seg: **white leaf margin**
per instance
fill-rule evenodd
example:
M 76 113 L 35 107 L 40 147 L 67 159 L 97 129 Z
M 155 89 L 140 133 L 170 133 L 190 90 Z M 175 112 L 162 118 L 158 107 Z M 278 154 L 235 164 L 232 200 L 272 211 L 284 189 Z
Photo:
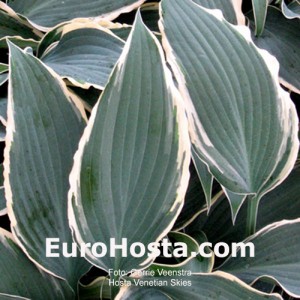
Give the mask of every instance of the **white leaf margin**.
M 189 166 L 191 159 L 191 145 L 188 130 L 188 121 L 185 112 L 183 100 L 173 81 L 171 72 L 167 67 L 163 49 L 156 37 L 143 23 L 146 29 L 154 41 L 159 51 L 166 81 L 167 87 L 172 95 L 174 100 L 173 107 L 177 108 L 177 120 L 179 137 L 178 150 L 178 161 L 183 161 L 182 166 L 183 173 L 182 171 L 181 181 L 177 190 L 177 197 L 172 206 L 171 211 L 179 206 L 178 212 L 170 223 L 156 239 L 154 242 L 160 241 L 172 228 L 184 205 L 184 200 L 190 177 Z M 74 156 L 74 163 L 69 177 L 70 189 L 68 195 L 68 212 L 69 224 L 72 231 L 73 239 L 79 244 L 85 243 L 84 239 L 81 235 L 77 225 L 77 221 L 84 225 L 88 223 L 84 215 L 82 220 L 76 220 L 72 202 L 73 196 L 75 199 L 75 204 L 78 205 L 77 197 L 76 196 L 80 190 L 80 177 L 81 165 L 84 149 L 89 140 L 92 131 L 101 97 L 101 96 L 92 110 L 90 118 L 79 143 L 79 147 Z M 109 79 L 110 81 L 115 70 L 120 69 L 123 65 L 130 49 L 130 47 L 134 30 L 134 24 L 121 55 L 118 61 L 114 67 Z M 155 257 L 149 256 L 145 261 L 140 264 L 140 268 L 144 268 L 155 259 Z M 90 260 L 87 255 L 86 259 L 93 265 L 99 268 L 95 263 Z M 90 228 L 83 228 L 88 232 Z M 87 253 L 91 250 L 86 249 Z
M 251 242 L 254 239 L 258 236 L 262 236 L 270 231 L 275 230 L 279 227 L 290 224 L 300 223 L 300 218 L 296 218 L 298 219 L 290 220 L 284 220 L 273 223 L 264 227 L 257 232 L 253 235 L 244 240 L 243 243 Z M 291 292 L 279 281 L 274 277 L 269 275 L 261 275 L 254 279 L 250 284 L 251 286 L 258 281 L 263 278 L 268 278 L 270 279 L 278 285 L 289 295 L 296 298 L 299 298 L 300 294 L 295 294 Z M 218 269 L 221 269 L 224 264 L 225 266 L 226 262 L 232 257 L 228 257 L 223 264 L 219 266 Z M 219 271 L 222 272 L 224 271 Z M 225 273 L 228 274 L 230 273 Z M 234 275 L 229 275 L 232 276 Z
M 238 284 L 243 288 L 258 295 L 265 296 L 271 296 L 279 298 L 277 299 L 282 299 L 280 295 L 275 293 L 267 294 L 263 292 L 257 290 L 248 285 L 247 284 L 236 277 L 228 273 L 221 271 L 214 271 L 216 272 L 208 273 L 193 273 L 193 275 L 198 275 L 210 277 L 218 277 L 234 282 Z M 115 300 L 122 300 L 123 296 L 130 287 L 129 287 L 125 285 L 121 289 Z M 159 290 L 159 286 L 155 289 Z
M 115 19 L 120 15 L 124 13 L 128 13 L 136 9 L 143 4 L 146 0 L 139 0 L 134 3 L 124 6 L 111 12 L 105 13 L 101 15 L 95 17 L 91 17 L 88 19 L 92 20 L 95 20 L 96 22 L 107 21 L 111 21 Z M 35 28 L 43 32 L 46 32 L 55 27 L 56 26 L 50 27 L 42 26 L 37 24 L 29 19 L 27 17 L 22 15 L 23 18 Z M 9 7 L 10 10 L 16 14 L 13 10 Z M 0 9 L 1 7 L 1 1 L 0 3 Z M 6 6 L 8 5 L 3 4 Z M 59 24 L 60 23 L 56 24 L 59 25 Z
M 13 199 L 9 176 L 10 172 L 10 150 L 14 141 L 13 137 L 15 132 L 16 132 L 14 118 L 14 112 L 13 91 L 12 87 L 11 80 L 9 79 L 8 91 L 7 119 L 6 131 L 4 155 L 4 162 L 3 160 L 4 172 L 3 174 L 4 178 L 4 183 L 5 195 L 7 206 L 7 213 L 10 220 L 12 233 L 13 238 L 16 243 L 22 250 L 30 260 L 42 270 L 49 274 L 62 279 L 66 281 L 66 279 L 61 277 L 47 269 L 31 257 L 26 248 L 18 237 L 15 231 L 16 229 L 18 232 L 17 225 L 17 221 L 13 209 Z M 50 68 L 38 59 L 34 57 L 34 59 L 38 60 L 48 71 L 57 81 L 69 102 L 73 108 L 75 113 L 79 119 L 83 118 L 87 122 L 87 117 L 84 108 L 83 104 L 76 98 L 72 98 L 68 91 L 66 86 L 62 79 Z M 11 65 L 9 63 L 9 77 L 10 79 L 12 73 L 11 70 Z M 25 50 L 19 49 L 25 54 L 27 54 Z M 12 54 L 9 51 L 9 61 Z
M 45 56 L 57 46 L 65 34 L 81 29 L 96 29 L 106 33 L 117 39 L 119 41 L 125 44 L 125 41 L 113 33 L 110 29 L 118 28 L 122 28 L 122 24 L 113 24 L 111 21 L 101 20 L 97 23 L 96 20 L 92 20 L 87 18 L 79 18 L 63 23 L 59 24 L 52 29 L 58 28 L 58 32 L 62 32 L 59 40 L 55 42 L 50 44 L 43 52 L 40 57 L 41 61 L 43 61 L 43 57 Z M 64 79 L 66 79 L 74 86 L 79 87 L 83 89 L 88 89 L 91 87 L 102 90 L 106 87 L 104 86 L 87 82 L 83 83 L 78 82 L 78 81 L 70 76 L 62 76 L 58 74 L 57 75 Z M 56 71 L 52 69 L 54 73 Z
M 279 70 L 280 65 L 277 59 L 266 50 L 260 48 L 255 45 L 252 39 L 250 30 L 247 26 L 241 25 L 234 25 L 230 23 L 225 19 L 221 10 L 219 9 L 207 9 L 193 2 L 193 4 L 200 7 L 208 13 L 212 15 L 222 22 L 230 26 L 242 36 L 244 37 L 248 44 L 255 48 L 265 62 L 266 65 L 274 82 L 274 86 L 277 87 L 278 97 L 282 102 L 282 107 L 286 110 L 283 110 L 282 115 L 288 116 L 288 111 L 292 109 L 296 111 L 295 106 L 291 100 L 289 93 L 284 90 L 280 85 Z M 158 25 L 162 36 L 162 45 L 166 55 L 166 59 L 170 66 L 174 75 L 178 82 L 178 89 L 185 101 L 186 111 L 189 121 L 189 131 L 192 144 L 197 145 L 196 128 L 203 128 L 198 117 L 187 87 L 184 75 L 180 69 L 176 56 L 168 40 L 164 29 L 162 13 L 162 4 L 160 1 L 159 6 L 159 13 L 160 17 Z M 294 147 L 285 165 L 285 168 L 280 172 L 281 178 L 272 187 L 260 193 L 258 192 L 260 198 L 283 182 L 292 170 L 298 156 L 299 144 L 298 134 L 296 131 L 293 137 Z M 213 145 L 206 133 L 202 129 L 203 139 L 207 145 Z M 297 118 L 294 121 L 290 128 L 298 128 L 299 119 L 296 113 Z M 287 117 L 282 120 L 285 129 L 290 127 L 288 125 L 289 121 Z M 287 139 L 281 145 L 281 152 L 284 152 L 288 142 Z M 261 190 L 272 175 L 271 173 L 262 185 Z M 279 160 L 277 162 L 272 172 L 275 170 Z M 210 155 L 205 151 L 204 151 L 209 158 Z M 204 162 L 207 166 L 210 173 L 209 166 Z M 198 123 L 194 123 L 196 119 Z

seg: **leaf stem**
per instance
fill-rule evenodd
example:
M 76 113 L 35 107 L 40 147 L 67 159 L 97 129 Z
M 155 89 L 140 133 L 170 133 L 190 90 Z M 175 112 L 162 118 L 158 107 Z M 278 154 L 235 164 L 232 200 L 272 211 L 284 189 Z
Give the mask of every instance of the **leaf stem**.
M 247 213 L 246 228 L 246 233 L 247 237 L 255 233 L 256 231 L 256 227 L 258 208 L 260 198 L 256 196 L 249 196 L 248 203 Z

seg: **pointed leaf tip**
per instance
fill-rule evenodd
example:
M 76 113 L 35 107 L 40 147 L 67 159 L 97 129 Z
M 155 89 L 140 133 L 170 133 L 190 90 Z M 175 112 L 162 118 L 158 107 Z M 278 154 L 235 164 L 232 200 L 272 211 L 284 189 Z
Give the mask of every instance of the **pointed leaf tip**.
M 164 58 L 162 50 L 157 40 L 143 24 L 141 17 L 137 14 L 134 27 L 127 41 L 120 59 L 97 105 L 94 109 L 75 156 L 75 163 L 70 176 L 69 208 L 69 220 L 77 243 L 102 241 L 110 245 L 110 237 L 116 237 L 116 243 L 120 243 L 122 238 L 127 238 L 128 245 L 138 240 L 144 244 L 160 240 L 172 227 L 182 207 L 189 177 L 190 149 L 186 119 L 183 108 L 179 106 L 178 93 L 174 86 L 170 87 L 172 83 Z M 146 255 L 138 258 L 133 256 L 117 259 L 107 256 L 100 258 L 94 257 L 91 253 L 87 253 L 87 258 L 99 267 L 107 270 L 112 268 L 130 271 L 131 269 L 145 267 L 155 257 Z M 97 218 L 91 217 L 97 214 Z

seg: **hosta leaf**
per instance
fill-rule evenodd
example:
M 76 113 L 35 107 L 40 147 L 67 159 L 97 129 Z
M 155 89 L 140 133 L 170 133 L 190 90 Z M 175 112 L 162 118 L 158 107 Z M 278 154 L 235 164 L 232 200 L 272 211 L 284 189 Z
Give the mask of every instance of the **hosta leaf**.
M 268 282 L 261 280 L 256 281 L 254 284 L 251 285 L 251 286 L 256 289 L 263 292 L 268 293 L 272 293 L 276 287 L 277 286 L 273 283 Z
M 183 228 L 193 221 L 202 210 L 207 210 L 205 196 L 196 170 L 192 163 L 190 166 L 190 178 L 188 188 L 185 197 L 184 205 L 176 221 L 172 230 L 177 231 Z
M 28 18 L 32 22 L 42 28 L 52 27 L 62 22 L 81 17 L 101 17 L 109 19 L 114 19 L 120 14 L 130 11 L 142 4 L 146 0 L 117 0 L 113 1 L 99 0 L 87 0 L 83 2 L 80 0 L 66 0 L 62 1 L 52 0 L 26 0 L 26 3 L 22 0 L 9 0 L 8 5 L 18 13 Z
M 254 37 L 254 41 L 257 46 L 268 51 L 276 57 L 280 64 L 280 69 L 279 73 L 282 83 L 294 92 L 300 93 L 300 53 L 298 43 L 299 45 L 300 33 L 300 22 L 298 19 L 290 20 L 286 19 L 279 10 L 273 7 L 269 7 L 268 14 L 263 34 L 258 38 Z
M 8 74 L 7 73 L 3 73 L 1 74 L 0 75 L 0 86 L 6 82 L 8 78 Z
M 7 115 L 7 98 L 3 97 L 5 98 L 0 98 L 0 122 L 4 125 L 6 125 Z M 8 75 L 9 74 L 5 75 L 8 76 Z M 1 78 L 1 74 L 0 76 Z
M 3 164 L 1 164 L 0 167 L 0 216 L 1 216 L 7 213 L 6 206 L 6 201 L 4 192 L 3 175 Z
M 281 4 L 281 8 L 283 13 L 285 17 L 289 19 L 300 18 L 300 4 L 299 0 L 294 0 L 290 3 L 287 5 L 285 1 L 286 0 L 282 0 Z
M 156 2 L 152 3 L 147 3 L 141 6 L 141 9 L 140 9 L 143 20 L 148 28 L 153 31 L 158 32 L 159 32 L 158 22 L 159 20 L 159 10 L 158 3 L 154 3 Z
M 193 146 L 192 147 L 192 159 L 193 161 L 199 177 L 203 191 L 205 195 L 206 202 L 208 209 L 210 208 L 212 199 L 212 195 L 213 177 L 209 171 L 209 170 L 206 164 L 201 160 L 197 154 L 197 153 Z
M 260 36 L 262 33 L 263 32 L 266 20 L 267 13 L 268 7 L 268 0 L 252 0 L 253 11 L 255 20 L 255 34 L 256 36 Z
M 211 272 L 213 267 L 214 261 L 214 256 L 210 248 L 206 247 L 205 252 L 208 253 L 212 253 L 211 257 L 202 257 L 199 253 L 199 245 L 204 242 L 207 242 L 207 239 L 204 233 L 199 231 L 200 232 L 195 233 L 193 237 L 187 235 L 181 232 L 169 232 L 168 237 L 174 242 L 184 243 L 187 247 L 187 256 L 184 260 L 178 259 L 178 264 L 166 264 L 154 263 L 147 269 L 155 272 L 156 276 L 160 276 L 159 270 L 171 271 L 180 270 L 184 270 L 189 271 L 193 273 L 207 273 Z
M 131 26 L 126 26 L 119 28 L 114 28 L 110 30 L 117 36 L 123 40 L 126 41 L 129 36 L 130 33 L 132 28 Z
M 5 140 L 6 132 L 6 128 L 1 121 L 0 126 L 0 142 L 4 142 Z
M 143 288 L 137 287 L 132 287 L 128 290 L 123 292 L 125 293 L 123 294 L 116 299 L 121 300 L 132 299 L 155 300 L 172 300 L 172 298 L 171 298 L 164 293 L 156 289 Z
M 37 54 L 39 58 L 45 55 L 47 51 L 51 50 L 51 48 L 57 44 L 63 36 L 75 30 L 85 28 L 90 29 L 92 28 L 101 30 L 107 33 L 114 33 L 113 31 L 116 29 L 120 29 L 127 28 L 131 31 L 131 26 L 126 24 L 115 23 L 107 20 L 102 19 L 97 21 L 97 20 L 89 18 L 82 18 L 78 19 L 65 22 L 60 24 L 48 31 L 43 37 L 40 42 L 38 47 Z
M 10 37 L 6 38 L 0 39 L 0 48 L 7 48 L 7 40 L 8 40 L 17 46 L 23 49 L 27 47 L 30 47 L 35 50 L 37 49 L 39 42 L 35 40 L 31 39 L 24 39 L 20 37 Z
M 171 228 L 183 205 L 183 200 L 189 179 L 190 147 L 185 119 L 182 108 L 177 103 L 177 94 L 172 85 L 170 74 L 167 70 L 159 43 L 143 24 L 139 13 L 134 27 L 121 56 L 97 105 L 94 109 L 76 155 L 74 167 L 70 176 L 71 188 L 69 195 L 70 206 L 69 217 L 75 238 L 79 244 L 89 242 L 94 243 L 100 241 L 109 246 L 111 238 L 115 238 L 115 243 L 119 244 L 126 238 L 128 246 L 137 241 L 145 245 L 161 239 Z M 94 264 L 104 269 L 129 270 L 140 267 L 152 258 L 146 255 L 137 259 L 130 255 L 123 259 L 119 250 L 116 257 L 107 256 L 100 258 L 94 257 L 89 250 L 86 257 Z
M 99 26 L 96 27 L 93 23 L 87 24 L 84 23 L 81 25 L 72 24 L 62 28 L 60 40 L 47 51 L 39 58 L 61 76 L 68 79 L 74 84 L 87 88 L 91 85 L 103 89 L 107 82 L 109 76 L 121 53 L 124 45 L 123 41 L 107 31 L 101 30 Z
M 77 281 L 84 271 L 87 271 L 88 265 L 83 259 L 60 257 L 46 257 L 46 238 L 59 238 L 61 242 L 71 243 L 72 239 L 67 218 L 67 195 L 69 186 L 68 178 L 72 165 L 72 160 L 85 124 L 74 104 L 71 103 L 66 94 L 61 79 L 54 77 L 42 63 L 31 55 L 10 44 L 10 70 L 8 108 L 7 135 L 4 164 L 5 190 L 7 198 L 8 212 L 11 222 L 12 231 L 18 242 L 26 253 L 43 268 L 56 275 L 67 279 L 71 286 L 76 288 Z
M 92 111 L 90 110 L 94 107 L 98 100 L 101 93 L 101 91 L 97 89 L 92 87 L 88 89 L 84 89 L 79 87 L 73 86 L 72 88 L 71 86 L 71 91 L 77 95 L 77 97 L 79 97 L 84 104 L 84 106 L 87 111 Z
M 8 78 L 8 72 L 7 74 L 8 69 L 8 65 L 6 64 L 0 63 L 0 86 L 6 82 Z M 5 98 L 0 98 L 0 102 L 2 102 L 2 100 Z M 0 113 L 0 118 L 2 115 L 2 110 Z M 1 107 L 1 103 L 0 104 Z M 1 108 L 0 109 L 1 111 Z
M 1 74 L 8 71 L 8 65 L 6 64 L 0 63 L 0 74 Z
M 206 234 L 210 242 L 214 243 L 222 241 L 230 244 L 233 242 L 239 242 L 246 238 L 247 201 L 241 208 L 236 219 L 235 226 L 232 225 L 232 221 L 230 215 L 230 207 L 227 200 L 223 194 L 215 203 L 212 207 L 208 217 L 205 212 L 201 213 L 186 229 L 188 234 L 191 234 L 195 230 L 203 230 Z M 259 206 L 257 218 L 257 230 L 261 229 L 269 224 L 280 221 L 284 219 L 295 219 L 300 217 L 300 203 L 299 199 L 300 187 L 299 183 L 300 179 L 300 167 L 298 164 L 284 182 L 262 198 Z
M 242 12 L 242 1 L 240 0 L 212 0 L 214 1 L 208 0 L 192 0 L 193 2 L 202 6 L 209 9 L 219 9 L 221 10 L 223 14 L 225 19 L 229 22 L 233 24 L 238 24 L 243 25 L 245 22 L 245 18 Z
M 7 37 L 17 36 L 26 39 L 40 40 L 41 33 L 36 30 L 37 29 L 32 28 L 29 23 L 22 19 L 13 11 L 6 5 L 2 2 L 0 2 L 0 40 L 1 40 Z
M 258 50 L 250 40 L 250 32 L 244 27 L 235 27 L 231 25 L 212 11 L 206 10 L 188 0 L 162 0 L 161 5 L 161 27 L 163 34 L 163 42 L 169 62 L 174 70 L 181 92 L 185 99 L 190 121 L 190 133 L 192 141 L 200 158 L 205 161 L 214 177 L 226 188 L 234 193 L 247 194 L 252 193 L 261 195 L 266 192 L 265 184 L 270 189 L 281 182 L 287 175 L 291 169 L 296 159 L 298 148 L 297 127 L 298 121 L 296 112 L 288 94 L 281 89 L 278 82 L 278 62 L 264 51 Z M 284 158 L 285 164 L 278 167 L 280 161 Z
M 146 283 L 144 287 L 139 286 L 135 286 L 133 281 L 132 286 L 122 288 L 116 300 L 127 300 L 148 299 L 155 300 L 165 299 L 180 300 L 184 299 L 197 300 L 201 299 L 232 300 L 249 299 L 256 300 L 271 299 L 273 300 L 282 298 L 278 295 L 274 294 L 269 295 L 259 292 L 248 286 L 235 277 L 223 272 L 216 272 L 209 274 L 201 274 L 183 277 L 179 276 L 160 278 L 145 278 L 139 279 L 142 284 Z M 166 286 L 147 287 L 146 284 L 151 281 L 156 281 L 159 280 L 165 280 Z M 190 282 L 191 286 L 183 286 L 176 284 L 177 280 L 183 282 Z
M 51 276 L 40 269 L 29 260 L 19 246 L 15 242 L 11 234 L 3 229 L 0 229 L 0 267 L 1 271 L 0 280 L 0 299 L 8 299 L 9 295 L 17 297 L 24 297 L 27 299 L 63 299 L 72 299 L 76 297 L 73 292 L 64 280 Z
M 277 282 L 286 292 L 295 297 L 300 297 L 300 289 L 299 285 L 300 279 L 300 254 L 299 250 L 300 244 L 299 236 L 300 226 L 300 218 L 293 221 L 283 221 L 269 225 L 250 237 L 247 241 L 251 241 L 255 247 L 255 257 L 249 257 L 241 258 L 239 255 L 233 258 L 229 258 L 220 268 L 222 270 L 230 273 L 238 277 L 244 281 L 250 283 L 262 277 L 267 277 Z
M 229 201 L 230 206 L 231 210 L 231 215 L 233 224 L 234 224 L 238 213 L 241 207 L 246 199 L 247 195 L 242 194 L 238 194 L 234 193 L 229 190 L 225 188 L 223 188 L 226 196 Z
M 100 297 L 101 300 L 111 300 L 111 286 L 107 277 L 98 277 L 88 285 L 84 285 L 80 283 L 79 284 L 79 292 L 78 292 L 80 300 L 86 300 L 97 299 Z
M 114 22 L 102 19 L 98 24 L 108 29 L 113 33 L 124 41 L 126 41 L 129 35 L 132 28 L 132 25 L 126 24 L 127 23 L 122 23 Z

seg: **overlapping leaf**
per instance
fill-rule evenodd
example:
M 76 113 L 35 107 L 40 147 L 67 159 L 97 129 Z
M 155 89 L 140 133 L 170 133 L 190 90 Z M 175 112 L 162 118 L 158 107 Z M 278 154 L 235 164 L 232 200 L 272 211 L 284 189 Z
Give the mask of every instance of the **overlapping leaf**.
M 224 195 L 221 195 L 212 208 L 208 217 L 204 211 L 191 225 L 186 228 L 186 232 L 190 234 L 196 230 L 203 230 L 207 235 L 210 242 L 215 243 L 222 241 L 230 244 L 233 242 L 239 242 L 246 238 L 247 202 L 242 206 L 236 219 L 235 225 L 233 227 L 230 215 L 230 207 Z M 289 176 L 284 182 L 262 198 L 259 206 L 257 218 L 257 231 L 272 223 L 285 219 L 292 220 L 300 217 L 300 203 L 299 199 L 300 187 L 299 183 L 300 179 L 300 166 L 296 164 L 296 166 Z
M 61 242 L 71 243 L 72 239 L 67 218 L 67 195 L 69 187 L 68 178 L 73 163 L 72 158 L 76 149 L 85 124 L 77 108 L 71 103 L 66 94 L 61 79 L 54 77 L 42 63 L 31 55 L 10 44 L 10 69 L 7 132 L 4 166 L 5 172 L 5 190 L 7 198 L 8 212 L 11 222 L 12 231 L 18 242 L 24 251 L 43 268 L 56 275 L 66 279 L 72 287 L 76 288 L 77 280 L 88 267 L 87 262 L 80 258 L 65 258 L 59 250 L 60 257 L 46 257 L 46 238 L 59 238 Z
M 92 85 L 98 88 L 103 89 L 107 82 L 108 78 L 122 51 L 124 42 L 103 28 L 92 23 L 72 23 L 68 25 L 51 32 L 51 36 L 59 36 L 59 40 L 47 47 L 50 49 L 39 55 L 41 60 L 61 76 L 67 78 L 77 85 L 87 88 Z M 38 51 L 41 52 L 41 46 Z
M 185 99 L 190 121 L 190 135 L 198 155 L 205 161 L 214 177 L 226 188 L 235 193 L 247 194 L 249 193 L 262 194 L 281 182 L 288 174 L 295 162 L 298 149 L 298 142 L 297 133 L 298 121 L 295 109 L 287 94 L 280 87 L 278 81 L 278 62 L 272 57 L 255 47 L 251 41 L 249 31 L 243 27 L 234 27 L 213 12 L 204 9 L 188 0 L 162 0 L 161 5 L 161 25 L 164 47 L 179 84 L 182 95 Z
M 8 72 L 7 74 L 8 69 L 8 65 L 6 64 L 4 64 L 0 63 L 0 86 L 4 84 L 7 81 L 8 77 Z M 3 101 L 4 103 L 4 98 L 0 98 L 0 118 L 2 117 L 3 113 L 2 108 L 1 110 L 2 106 Z
M 114 237 L 116 245 L 122 243 L 123 239 L 127 239 L 128 248 L 133 242 L 140 242 L 146 245 L 163 237 L 171 228 L 182 207 L 189 177 L 190 147 L 185 116 L 182 109 L 178 104 L 177 94 L 165 65 L 161 48 L 158 42 L 142 23 L 140 15 L 138 14 L 132 33 L 97 105 L 94 109 L 76 155 L 74 167 L 70 176 L 71 188 L 69 195 L 69 217 L 74 236 L 78 243 L 94 243 L 100 241 L 108 245 L 109 252 L 110 239 Z M 121 252 L 117 250 L 116 257 L 109 255 L 100 258 L 94 257 L 89 250 L 86 257 L 96 265 L 107 270 L 112 269 L 129 271 L 134 268 L 139 268 L 152 258 L 145 255 L 136 259 L 129 252 L 126 258 L 121 258 Z
M 190 178 L 188 188 L 186 194 L 183 208 L 174 225 L 173 230 L 177 231 L 178 230 L 185 227 L 187 224 L 191 223 L 202 210 L 206 210 L 206 202 L 205 195 L 201 186 L 197 172 L 193 164 L 190 167 Z
M 177 264 L 168 264 L 154 263 L 147 269 L 155 272 L 156 276 L 160 276 L 159 270 L 169 271 L 173 272 L 180 271 L 184 270 L 193 273 L 211 273 L 214 263 L 214 255 L 209 247 L 203 250 L 207 253 L 211 253 L 211 257 L 202 257 L 198 247 L 203 243 L 208 241 L 204 233 L 199 230 L 196 234 L 195 232 L 193 237 L 192 237 L 181 232 L 170 232 L 167 237 L 174 243 L 184 243 L 187 248 L 187 257 L 183 259 L 176 259 L 178 260 Z
M 201 274 L 183 277 L 179 276 L 160 278 L 145 278 L 139 279 L 144 285 L 143 287 L 135 285 L 133 280 L 132 286 L 122 288 L 116 300 L 135 300 L 139 299 L 152 300 L 169 300 L 167 299 L 178 300 L 186 299 L 195 300 L 199 300 L 199 296 L 201 295 L 201 299 L 235 300 L 246 299 L 258 300 L 269 299 L 282 299 L 279 295 L 274 294 L 268 295 L 257 291 L 248 286 L 233 276 L 222 272 L 217 272 L 210 274 Z M 165 281 L 164 285 L 159 287 L 158 283 L 151 288 L 146 283 L 150 281 Z M 192 286 L 183 286 L 177 283 L 178 281 L 187 284 L 188 280 Z
M 283 13 L 285 17 L 289 19 L 300 18 L 300 1 L 298 0 L 294 0 L 287 5 L 285 0 L 282 0 L 281 4 L 281 8 Z
M 263 34 L 258 38 L 253 39 L 257 46 L 268 51 L 276 57 L 280 64 L 280 69 L 279 74 L 283 84 L 296 93 L 300 93 L 300 53 L 299 49 L 300 29 L 300 22 L 298 19 L 290 20 L 286 19 L 279 10 L 273 7 L 269 7 L 265 26 Z M 253 20 L 252 16 L 249 17 Z
M 247 195 L 234 193 L 227 189 L 223 187 L 224 192 L 229 202 L 231 211 L 231 216 L 233 224 L 234 224 L 240 209 L 242 209 L 241 208 L 247 197 Z
M 0 63 L 0 74 L 1 74 L 8 71 L 8 65 L 6 64 Z
M 242 12 L 242 1 L 240 0 L 212 0 L 214 1 L 208 0 L 192 0 L 193 2 L 202 6 L 209 9 L 219 9 L 221 10 L 223 14 L 225 19 L 229 22 L 233 24 L 237 24 L 242 25 L 245 23 L 245 18 Z
M 0 122 L 4 125 L 6 125 L 7 113 L 7 98 L 3 97 L 5 98 L 0 98 Z
M 6 208 L 6 201 L 4 191 L 4 187 L 3 180 L 4 182 L 3 175 L 3 164 L 1 164 L 0 167 L 0 216 L 1 216 L 7 213 Z
M 79 293 L 79 299 L 84 300 L 97 299 L 100 297 L 101 300 L 111 300 L 111 286 L 108 278 L 106 277 L 99 277 L 87 285 L 79 284 L 79 290 L 78 295 Z
M 84 1 L 78 0 L 66 0 L 62 1 L 52 0 L 25 0 L 27 1 L 19 0 L 8 1 L 8 5 L 18 13 L 28 18 L 32 22 L 42 28 L 53 27 L 58 24 L 75 18 L 84 17 L 98 17 L 98 16 L 109 19 L 112 19 L 116 17 L 121 13 L 130 11 L 137 7 L 145 1 L 143 0 L 116 0 L 112 1 L 100 0 L 88 0 Z
M 300 254 L 299 250 L 300 244 L 299 236 L 300 226 L 300 218 L 293 221 L 282 221 L 266 227 L 247 240 L 252 242 L 255 247 L 255 258 L 247 257 L 243 258 L 239 257 L 230 258 L 219 268 L 222 270 L 230 273 L 238 277 L 248 283 L 250 283 L 261 277 L 266 277 L 271 279 L 280 284 L 286 292 L 295 297 L 300 297 L 300 289 L 299 285 L 300 279 Z
M 143 20 L 148 28 L 153 31 L 155 32 L 159 32 L 158 24 L 159 16 L 158 3 L 154 3 L 156 2 L 152 3 L 147 3 L 141 6 L 141 13 Z
M 6 46 L 5 37 L 17 37 L 21 40 L 22 39 L 27 40 L 27 42 L 30 42 L 39 40 L 41 36 L 41 33 L 34 29 L 30 24 L 19 17 L 8 7 L 2 2 L 0 2 L 0 25 L 1 23 L 0 30 L 0 47 Z
M 0 75 L 0 86 L 6 82 L 8 78 L 8 74 L 7 73 L 3 73 L 1 74 Z
M 268 7 L 268 0 L 252 0 L 253 11 L 255 20 L 255 34 L 256 36 L 260 36 L 262 33 L 263 32 L 266 20 L 267 13 Z
M 7 299 L 17 297 L 23 297 L 27 299 L 43 299 L 48 300 L 55 299 L 59 299 L 63 300 L 68 299 L 72 299 L 76 296 L 64 280 L 53 277 L 40 269 L 31 262 L 20 248 L 15 242 L 11 234 L 3 229 L 0 229 L 0 254 L 1 258 L 0 263 L 1 272 L 0 289 L 0 299 Z
M 203 191 L 205 195 L 206 202 L 208 209 L 210 208 L 212 199 L 212 195 L 213 177 L 209 171 L 207 166 L 199 157 L 193 146 L 192 147 L 192 159 L 193 161 L 200 180 Z

